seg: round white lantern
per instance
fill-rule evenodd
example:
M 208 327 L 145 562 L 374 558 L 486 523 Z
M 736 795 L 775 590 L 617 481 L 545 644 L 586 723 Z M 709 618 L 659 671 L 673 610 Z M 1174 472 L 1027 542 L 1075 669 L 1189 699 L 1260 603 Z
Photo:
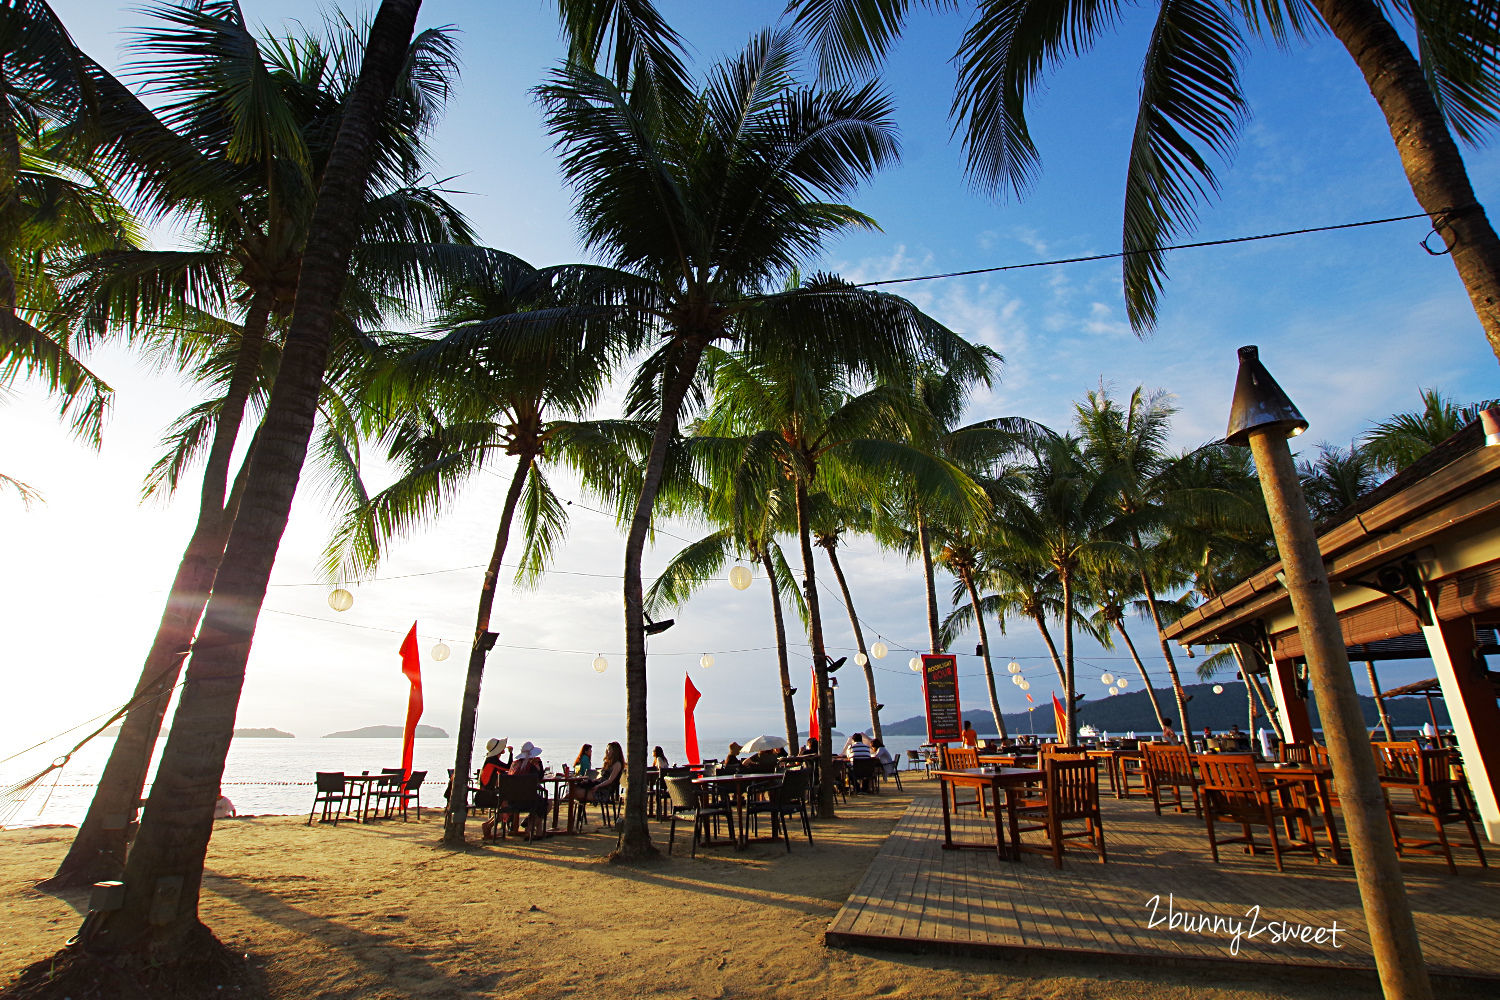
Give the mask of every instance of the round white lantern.
M 1212 689 L 1214 694 L 1222 694 L 1224 690 L 1223 685 L 1219 684 L 1215 684 Z
M 354 600 L 352 593 L 343 588 L 337 588 L 328 594 L 328 605 L 337 612 L 343 612 L 352 607 Z
M 751 585 L 753 577 L 749 568 L 743 565 L 736 564 L 729 572 L 729 582 L 734 589 L 742 591 L 747 589 Z
M 865 653 L 861 652 L 857 652 L 854 657 L 855 664 L 862 667 L 868 665 L 869 660 Z
M 1119 692 L 1117 687 L 1111 686 L 1108 692 L 1111 696 L 1117 695 Z
M 1101 678 L 1102 682 L 1106 685 L 1110 685 L 1114 683 L 1114 679 L 1113 675 L 1109 673 L 1104 673 Z
M 449 658 L 450 652 L 450 647 L 440 640 L 431 650 L 431 655 L 434 661 L 440 662 Z
M 603 654 L 598 654 L 592 661 L 593 668 L 597 673 L 601 673 L 605 672 L 608 666 L 608 662 Z
M 914 656 L 909 661 L 909 668 L 914 672 L 920 672 L 922 669 L 922 660 L 918 657 Z
M 1012 660 L 1007 665 L 1007 669 L 1010 674 L 1015 675 L 1020 673 L 1022 669 L 1018 662 Z
M 1019 687 L 1022 682 L 1025 679 L 1018 675 L 1013 675 L 1011 678 L 1013 684 Z
M 875 659 L 882 659 L 888 654 L 888 646 L 882 641 L 876 641 L 870 648 L 870 655 Z
M 1024 691 L 1028 691 L 1031 686 L 1029 682 L 1023 678 L 1018 686 Z
M 1116 679 L 1116 686 L 1121 690 L 1125 689 L 1128 685 L 1127 683 L 1128 679 L 1122 676 Z
M 713 667 L 715 660 L 714 656 L 709 653 L 705 653 L 700 658 L 700 665 L 702 669 L 706 670 Z

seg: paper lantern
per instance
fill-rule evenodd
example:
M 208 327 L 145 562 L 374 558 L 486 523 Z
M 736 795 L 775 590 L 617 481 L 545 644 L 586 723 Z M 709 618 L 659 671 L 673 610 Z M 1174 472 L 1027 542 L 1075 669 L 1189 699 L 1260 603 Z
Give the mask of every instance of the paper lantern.
M 1029 682 L 1023 678 L 1018 686 L 1024 691 L 1029 691 L 1031 686 Z
M 909 668 L 914 672 L 920 672 L 922 669 L 922 660 L 918 657 L 914 656 L 909 661 Z
M 1025 679 L 1018 675 L 1013 675 L 1011 678 L 1013 684 L 1019 687 L 1022 682 Z
M 877 641 L 870 647 L 870 655 L 875 659 L 883 659 L 887 654 L 888 648 L 883 641 Z
M 705 653 L 700 658 L 700 666 L 705 670 L 712 668 L 715 662 L 715 659 L 713 655 L 709 653 Z
M 1018 662 L 1012 660 L 1007 665 L 1007 669 L 1010 674 L 1015 675 L 1020 673 L 1022 669 Z
M 1117 695 L 1119 692 L 1118 688 L 1112 685 L 1107 692 L 1112 696 Z
M 1102 683 L 1109 685 L 1113 684 L 1114 680 L 1113 674 L 1106 673 L 1101 676 Z
M 434 661 L 440 662 L 449 658 L 450 652 L 450 647 L 440 640 L 431 650 L 431 655 Z
M 601 673 L 605 672 L 608 666 L 608 661 L 602 654 L 598 654 L 592 661 L 593 668 L 597 673 Z
M 1127 678 L 1122 676 L 1116 679 L 1116 686 L 1120 689 L 1124 689 L 1128 686 L 1127 682 Z
M 328 599 L 329 607 L 338 612 L 343 612 L 351 608 L 354 602 L 354 596 L 347 590 L 340 587 L 330 592 Z
M 1224 690 L 1223 685 L 1219 684 L 1215 684 L 1212 689 L 1214 694 L 1222 694 Z
M 729 572 L 729 582 L 734 589 L 742 591 L 747 589 L 751 585 L 753 577 L 749 568 L 743 565 L 736 564 Z
M 865 653 L 861 652 L 857 652 L 854 657 L 854 661 L 858 666 L 863 667 L 867 665 L 869 661 Z

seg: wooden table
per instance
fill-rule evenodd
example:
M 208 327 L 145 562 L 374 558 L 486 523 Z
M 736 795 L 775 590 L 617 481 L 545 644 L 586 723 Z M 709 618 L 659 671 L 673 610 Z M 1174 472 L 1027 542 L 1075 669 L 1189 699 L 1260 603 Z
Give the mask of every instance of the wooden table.
M 358 791 L 355 796 L 350 796 L 350 800 L 359 797 L 359 821 L 363 823 L 367 821 L 371 796 L 373 792 L 381 788 L 397 784 L 402 780 L 403 775 L 390 773 L 374 774 L 366 772 L 357 775 L 346 773 L 344 777 L 346 785 L 357 787 Z
M 1014 821 L 1014 799 L 1011 789 L 1043 780 L 1044 772 L 1040 769 L 999 767 L 950 770 L 936 769 L 932 772 L 940 781 L 940 797 L 943 803 L 944 850 L 971 849 L 989 850 L 992 846 L 1001 860 L 1019 860 L 1019 852 L 1014 844 L 1007 845 L 1005 829 L 1007 819 Z M 954 788 L 967 787 L 976 789 L 982 796 L 987 789 L 990 795 L 995 828 L 995 839 L 993 845 L 987 844 L 954 842 L 952 836 L 950 806 L 950 786 Z M 1005 790 L 1005 810 L 1001 808 L 1001 790 Z
M 1333 776 L 1332 767 L 1324 765 L 1299 764 L 1295 766 L 1277 766 L 1271 763 L 1258 763 L 1257 770 L 1262 776 L 1280 783 L 1292 782 L 1313 785 L 1323 818 L 1333 860 L 1337 865 L 1345 863 L 1333 814 L 1330 787 Z
M 695 778 L 692 784 L 726 792 L 733 797 L 734 808 L 738 815 L 739 831 L 736 837 L 736 850 L 742 850 L 748 846 L 749 840 L 746 821 L 748 796 L 757 786 L 767 788 L 780 784 L 784 777 L 781 773 L 751 772 Z

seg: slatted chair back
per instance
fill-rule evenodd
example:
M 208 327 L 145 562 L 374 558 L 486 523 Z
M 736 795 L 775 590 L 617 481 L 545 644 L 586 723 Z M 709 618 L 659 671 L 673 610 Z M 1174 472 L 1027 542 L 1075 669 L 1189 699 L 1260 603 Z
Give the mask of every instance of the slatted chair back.
M 1179 785 L 1191 785 L 1195 780 L 1191 757 L 1186 748 L 1179 744 L 1167 744 L 1154 743 L 1146 744 L 1143 751 L 1145 763 L 1152 780 L 1158 784 Z
M 1067 760 L 1053 758 L 1045 763 L 1046 785 L 1048 797 L 1055 800 L 1054 817 L 1058 820 L 1097 817 L 1099 808 L 1097 771 L 1097 762 L 1089 759 Z
M 1416 775 L 1424 808 L 1442 817 L 1451 817 L 1459 811 L 1456 807 L 1454 792 L 1456 783 L 1451 776 L 1449 753 L 1445 750 L 1419 748 L 1415 750 L 1394 749 L 1390 752 L 1398 760 L 1403 771 L 1409 769 Z
M 1263 817 L 1267 793 L 1264 784 L 1251 754 L 1204 754 L 1197 757 L 1201 786 L 1206 798 L 1206 807 L 1221 815 Z
M 1279 749 L 1279 758 L 1281 762 L 1313 763 L 1313 744 L 1309 742 L 1284 742 Z
M 1039 761 L 1043 762 L 1048 759 L 1071 760 L 1086 759 L 1086 747 L 1057 744 L 1042 744 L 1039 750 Z
M 1330 766 L 1330 762 L 1327 749 L 1324 745 L 1313 743 L 1310 748 L 1310 762 L 1317 766 L 1325 767 Z
M 944 760 L 944 769 L 953 770 L 961 770 L 975 768 L 979 766 L 977 749 L 966 748 L 944 748 L 943 752 Z
M 345 791 L 345 772 L 316 772 L 316 790 L 318 794 L 341 793 Z

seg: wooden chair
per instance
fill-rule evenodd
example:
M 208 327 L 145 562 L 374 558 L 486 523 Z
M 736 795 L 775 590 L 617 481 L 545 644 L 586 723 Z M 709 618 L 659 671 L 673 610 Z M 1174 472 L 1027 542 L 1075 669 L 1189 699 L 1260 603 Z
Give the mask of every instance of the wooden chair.
M 1199 770 L 1203 812 L 1214 861 L 1219 862 L 1218 847 L 1222 844 L 1243 843 L 1248 854 L 1255 855 L 1256 847 L 1251 826 L 1266 825 L 1278 871 L 1283 871 L 1282 853 L 1292 851 L 1307 851 L 1318 861 L 1316 848 L 1312 841 L 1311 816 L 1305 802 L 1272 802 L 1271 791 L 1286 791 L 1295 796 L 1302 796 L 1299 786 L 1268 784 L 1257 770 L 1254 758 L 1249 754 L 1203 754 L 1196 757 Z M 1298 821 L 1304 842 L 1282 846 L 1277 834 L 1277 822 L 1289 824 L 1294 820 Z M 1215 822 L 1238 824 L 1242 830 L 1241 837 L 1219 838 L 1215 831 Z
M 613 813 L 613 822 L 618 823 L 621 805 L 620 794 L 620 785 L 624 770 L 613 782 L 594 791 L 596 797 L 592 800 L 599 808 L 601 823 L 611 822 L 610 817 Z M 586 822 L 588 801 L 582 800 L 570 800 L 570 809 L 576 809 L 575 828 L 581 830 Z
M 508 832 L 520 832 L 523 823 L 527 841 L 534 840 L 541 831 L 538 826 L 544 826 L 548 802 L 541 789 L 541 776 L 533 772 L 519 775 L 499 775 L 491 782 L 497 801 L 493 819 L 489 825 L 492 835 L 504 839 Z
M 1313 753 L 1313 744 L 1309 742 L 1287 742 L 1280 745 L 1278 755 L 1281 762 L 1314 764 Z
M 427 771 L 413 771 L 404 781 L 399 779 L 377 792 L 377 799 L 385 805 L 387 818 L 398 812 L 405 823 L 408 818 L 408 812 L 411 802 L 415 799 L 417 818 L 420 822 L 420 789 L 427 775 Z M 399 776 L 403 773 L 398 769 L 394 772 Z
M 1449 751 L 1420 748 L 1414 744 L 1410 747 L 1391 747 L 1386 752 L 1399 774 L 1416 774 L 1415 785 L 1401 781 L 1393 787 L 1398 793 L 1395 803 L 1389 793 L 1393 785 L 1383 779 L 1382 784 L 1387 790 L 1387 808 L 1398 851 L 1439 855 L 1444 856 L 1451 873 L 1457 871 L 1445 830 L 1445 824 L 1461 821 L 1465 823 L 1471 842 L 1483 868 L 1488 866 L 1477 837 L 1474 821 L 1475 808 L 1466 785 L 1452 776 Z M 1426 840 L 1402 835 L 1397 818 L 1401 816 L 1424 817 L 1432 822 L 1436 832 L 1437 840 Z
M 731 842 L 735 839 L 734 826 L 734 811 L 729 803 L 715 796 L 702 786 L 695 785 L 691 777 L 679 776 L 667 776 L 665 781 L 672 806 L 669 834 L 669 857 L 672 853 L 676 824 L 680 815 L 692 813 L 694 825 L 691 856 L 696 857 L 696 848 L 701 840 L 710 843 L 717 830 L 717 821 L 721 818 L 727 820 Z
M 971 748 L 953 748 L 941 747 L 942 767 L 947 770 L 965 770 L 979 767 L 978 754 L 976 750 Z M 950 805 L 955 812 L 961 808 L 977 806 L 982 816 L 987 815 L 987 804 L 982 791 L 974 789 L 974 798 L 959 799 L 959 788 L 950 786 Z
M 1101 862 L 1107 861 L 1098 790 L 1097 761 L 1087 759 L 1071 760 L 1047 759 L 1042 766 L 1045 775 L 1043 799 L 1021 802 L 1011 816 L 1011 837 L 1018 850 L 1051 854 L 1056 867 L 1061 868 L 1065 840 L 1087 838 L 1095 849 Z M 1020 833 L 1045 830 L 1049 842 L 1048 846 L 1024 845 L 1020 839 Z M 1063 822 L 1082 819 L 1086 825 L 1082 830 L 1064 832 Z M 1019 820 L 1024 817 L 1038 821 L 1023 825 Z
M 319 804 L 323 807 L 320 822 L 327 822 L 330 818 L 330 805 L 332 809 L 332 822 L 336 826 L 347 800 L 353 797 L 346 790 L 345 776 L 343 772 L 317 772 L 315 776 L 315 799 L 306 825 L 311 825 L 313 816 L 317 811 Z
M 1149 775 L 1148 783 L 1156 815 L 1161 816 L 1163 793 L 1169 788 L 1172 792 L 1177 813 L 1185 812 L 1182 791 L 1185 787 L 1191 792 L 1195 815 L 1202 815 L 1202 805 L 1199 793 L 1199 781 L 1193 770 L 1192 759 L 1186 748 L 1179 744 L 1148 744 L 1144 751 L 1145 768 Z

